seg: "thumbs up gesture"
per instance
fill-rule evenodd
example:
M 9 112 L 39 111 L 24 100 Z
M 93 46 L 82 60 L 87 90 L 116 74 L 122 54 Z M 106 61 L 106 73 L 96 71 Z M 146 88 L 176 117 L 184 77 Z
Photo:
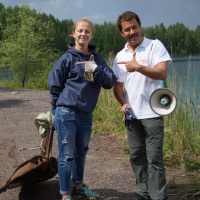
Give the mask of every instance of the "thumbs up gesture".
M 85 72 L 88 73 L 93 73 L 96 69 L 98 67 L 94 61 L 93 55 L 92 54 L 89 61 L 86 61 L 79 62 L 75 63 L 78 65 L 82 65 L 83 64 L 85 68 Z
M 97 66 L 94 61 L 89 61 L 85 63 L 85 72 L 92 73 L 94 72 L 97 67 Z
M 93 73 L 97 67 L 96 62 L 95 64 L 93 55 L 91 55 L 90 60 L 91 61 L 86 62 L 85 65 L 85 72 L 89 73 Z
M 138 70 L 140 66 L 140 65 L 136 60 L 135 58 L 136 52 L 134 52 L 133 55 L 132 59 L 129 61 L 118 61 L 117 64 L 125 64 L 125 66 L 128 72 L 134 72 Z

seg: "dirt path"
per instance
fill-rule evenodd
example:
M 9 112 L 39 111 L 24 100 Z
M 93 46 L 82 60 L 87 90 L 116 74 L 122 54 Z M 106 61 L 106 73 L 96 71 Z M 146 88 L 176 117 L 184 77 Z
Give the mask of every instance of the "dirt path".
M 0 123 L 1 121 L 0 136 L 0 187 L 2 187 L 18 166 L 25 161 L 35 155 L 39 154 L 40 150 L 31 150 L 29 149 L 39 147 L 41 139 L 37 130 L 34 124 L 34 120 L 41 111 L 45 113 L 50 110 L 49 97 L 48 91 L 30 90 L 18 90 L 12 91 L 0 86 Z M 123 146 L 119 139 L 113 136 L 93 135 L 91 139 L 89 152 L 87 158 L 85 174 L 85 183 L 89 185 L 91 189 L 100 194 L 101 199 L 109 200 L 113 199 L 124 200 L 133 200 L 135 195 L 135 181 L 132 170 L 129 163 L 129 156 L 123 152 Z M 0 195 L 0 200 L 60 200 L 58 181 L 57 174 L 54 178 L 48 181 L 25 188 L 21 188 L 9 189 Z M 57 142 L 56 135 L 54 135 L 53 150 L 53 156 L 57 157 Z M 168 179 L 176 172 L 170 168 L 167 172 Z

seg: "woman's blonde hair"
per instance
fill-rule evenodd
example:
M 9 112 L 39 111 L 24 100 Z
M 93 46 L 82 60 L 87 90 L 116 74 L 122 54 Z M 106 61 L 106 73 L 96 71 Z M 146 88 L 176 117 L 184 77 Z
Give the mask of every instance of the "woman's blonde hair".
M 72 30 L 72 35 L 73 35 L 77 26 L 80 22 L 86 22 L 91 26 L 92 32 L 93 37 L 95 32 L 93 23 L 88 19 L 86 18 L 82 18 L 80 19 L 73 25 Z

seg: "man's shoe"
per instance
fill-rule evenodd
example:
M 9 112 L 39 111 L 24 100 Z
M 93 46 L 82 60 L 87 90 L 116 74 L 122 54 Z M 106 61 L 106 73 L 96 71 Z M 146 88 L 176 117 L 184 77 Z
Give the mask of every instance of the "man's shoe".
M 85 199 L 90 200 L 94 200 L 99 198 L 99 195 L 93 192 L 84 184 L 83 185 L 81 188 L 77 189 L 74 187 L 72 192 L 72 196 L 76 198 L 85 197 Z

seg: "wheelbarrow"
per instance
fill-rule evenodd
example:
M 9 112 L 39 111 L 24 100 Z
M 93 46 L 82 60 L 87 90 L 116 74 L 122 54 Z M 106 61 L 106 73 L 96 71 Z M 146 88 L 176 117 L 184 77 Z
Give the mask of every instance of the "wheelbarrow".
M 56 158 L 52 156 L 52 145 L 53 141 L 54 129 L 53 125 L 51 124 L 43 139 L 42 138 L 41 147 L 41 151 L 39 155 L 36 155 L 30 159 L 29 159 L 23 163 L 19 166 L 17 168 L 12 175 L 8 180 L 5 185 L 1 188 L 0 189 L 0 193 L 4 192 L 8 189 L 16 188 L 17 187 L 30 186 L 30 185 L 46 181 L 52 178 L 57 174 L 58 170 L 58 163 Z

